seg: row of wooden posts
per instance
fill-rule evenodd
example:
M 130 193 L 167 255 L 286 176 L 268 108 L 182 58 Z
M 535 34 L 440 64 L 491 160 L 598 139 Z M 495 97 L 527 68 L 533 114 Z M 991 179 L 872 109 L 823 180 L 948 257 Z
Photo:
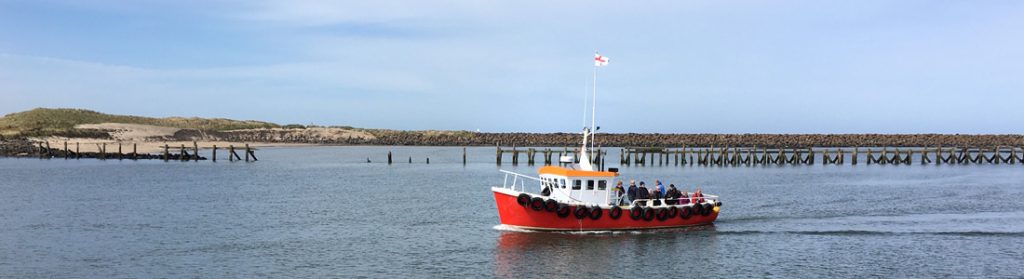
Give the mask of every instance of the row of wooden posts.
M 389 165 L 393 164 L 393 155 L 391 151 L 389 151 L 387 155 L 387 164 L 390 164 Z M 467 164 L 466 163 L 466 156 L 465 152 L 466 152 L 465 148 L 463 148 L 463 165 Z M 408 159 L 408 163 L 412 165 L 413 161 L 411 155 Z M 425 162 L 426 164 L 430 164 L 430 158 L 426 156 L 426 160 Z M 371 159 L 367 158 L 367 163 L 371 163 Z
M 551 165 L 555 163 L 561 164 L 560 158 L 564 156 L 573 156 L 573 162 L 579 162 L 579 151 L 573 148 L 563 147 L 561 150 L 549 148 L 540 149 L 536 148 L 532 148 L 520 149 L 514 146 L 510 148 L 503 148 L 497 145 L 496 150 L 496 165 L 502 165 L 503 158 L 505 153 L 511 153 L 511 162 L 513 166 L 518 165 L 520 154 L 525 153 L 527 160 L 527 165 L 533 166 L 536 162 L 535 158 L 537 154 L 540 154 L 544 165 Z M 599 147 L 593 150 L 592 164 L 594 164 L 600 169 L 604 169 L 607 151 Z M 552 160 L 553 155 L 557 155 L 556 160 Z M 465 158 L 465 150 L 463 155 Z
M 858 165 L 862 152 L 867 164 L 894 165 L 911 165 L 913 156 L 917 155 L 919 164 L 1024 164 L 1024 148 L 1005 147 L 987 148 L 940 147 L 930 148 L 862 148 L 780 149 L 728 147 L 724 148 L 657 148 L 629 147 L 620 149 L 620 165 L 626 166 L 668 165 L 727 166 L 778 165 L 814 165 L 819 158 L 822 165 L 843 165 L 848 162 L 853 165 Z M 566 147 L 561 150 L 546 148 L 504 148 L 496 146 L 496 163 L 501 166 L 505 153 L 511 153 L 511 164 L 518 165 L 520 154 L 526 155 L 528 165 L 536 164 L 535 155 L 541 153 L 544 165 L 553 165 L 552 156 L 557 154 L 559 158 L 572 153 L 574 163 L 579 161 L 578 151 Z M 606 152 L 598 148 L 591 162 L 603 169 Z
M 193 142 L 192 148 L 187 148 L 184 143 L 179 148 L 175 147 L 173 148 L 166 144 L 164 145 L 162 154 L 137 153 L 137 143 L 132 143 L 132 149 L 130 153 L 126 153 L 122 151 L 122 143 L 117 143 L 117 152 L 112 154 L 107 152 L 107 143 L 97 143 L 98 152 L 94 153 L 84 153 L 80 152 L 80 143 L 74 143 L 74 151 L 69 149 L 69 143 L 65 141 L 63 145 L 63 149 L 55 148 L 51 148 L 49 142 L 42 142 L 38 143 L 40 158 L 55 158 L 61 156 L 65 159 L 79 159 L 83 157 L 90 158 L 95 158 L 103 160 L 110 159 L 124 160 L 125 159 L 133 160 L 146 159 L 161 159 L 165 161 L 192 161 L 207 160 L 207 158 L 199 155 L 200 148 L 197 142 Z M 250 147 L 249 144 L 245 144 L 243 153 L 245 162 L 258 161 L 255 153 L 255 149 Z M 235 145 L 229 145 L 227 152 L 229 161 L 243 161 L 243 158 L 237 154 Z M 212 145 L 211 157 L 210 160 L 216 162 L 218 147 L 217 145 Z M 172 152 L 171 149 L 178 149 L 177 153 Z

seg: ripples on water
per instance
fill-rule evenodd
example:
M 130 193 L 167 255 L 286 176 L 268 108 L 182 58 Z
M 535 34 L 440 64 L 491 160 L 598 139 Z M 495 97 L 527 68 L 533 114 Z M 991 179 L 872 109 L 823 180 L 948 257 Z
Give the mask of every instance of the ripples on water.
M 503 182 L 493 162 L 493 148 L 470 148 L 470 164 L 461 165 L 461 148 L 394 148 L 397 164 L 383 165 L 387 147 L 264 148 L 257 163 L 128 161 L 0 159 L 0 277 L 571 277 L 648 277 L 849 277 L 858 276 L 931 277 L 1022 276 L 1024 267 L 1024 165 L 948 166 L 824 166 L 716 168 L 712 167 L 666 167 L 622 168 L 623 178 L 650 181 L 658 179 L 689 189 L 699 186 L 709 193 L 722 195 L 724 206 L 718 221 L 712 226 L 650 231 L 559 233 L 523 231 L 499 227 L 489 186 Z M 535 168 L 523 166 L 504 168 L 532 174 Z M 429 155 L 432 165 L 422 164 Z

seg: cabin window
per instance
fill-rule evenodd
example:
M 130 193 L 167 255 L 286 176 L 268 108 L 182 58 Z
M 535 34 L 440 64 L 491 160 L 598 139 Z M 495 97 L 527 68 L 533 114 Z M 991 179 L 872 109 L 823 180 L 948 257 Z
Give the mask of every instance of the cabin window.
M 595 184 L 594 180 L 588 180 L 587 183 L 587 190 L 594 190 L 594 186 Z
M 566 184 L 567 184 L 565 179 L 560 179 L 560 184 L 562 189 L 565 189 L 566 188 Z
M 580 180 L 574 180 L 574 184 L 572 188 L 572 190 L 580 190 L 582 185 L 582 181 Z
M 605 180 L 599 180 L 598 183 L 598 190 L 606 190 L 607 186 L 607 181 Z

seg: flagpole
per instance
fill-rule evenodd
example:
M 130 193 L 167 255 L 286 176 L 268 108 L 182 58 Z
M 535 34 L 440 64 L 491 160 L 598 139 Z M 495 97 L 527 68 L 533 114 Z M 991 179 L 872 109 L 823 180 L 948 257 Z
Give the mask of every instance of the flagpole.
M 596 100 L 597 70 L 598 66 L 595 63 L 593 70 L 593 86 L 592 107 L 591 112 L 592 112 L 591 135 L 591 158 L 594 158 L 594 151 L 596 128 L 595 130 L 596 106 Z

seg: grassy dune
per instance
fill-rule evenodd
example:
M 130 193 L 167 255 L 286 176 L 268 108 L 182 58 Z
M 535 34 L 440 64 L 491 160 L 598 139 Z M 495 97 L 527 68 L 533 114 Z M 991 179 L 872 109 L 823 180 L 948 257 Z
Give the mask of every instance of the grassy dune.
M 93 132 L 74 129 L 76 125 L 84 124 L 117 123 L 139 124 L 210 131 L 220 131 L 240 129 L 275 128 L 280 126 L 273 123 L 257 121 L 244 121 L 216 118 L 211 119 L 203 118 L 189 118 L 177 117 L 159 118 L 106 114 L 90 110 L 76 109 L 62 109 L 39 108 L 27 111 L 8 114 L 0 119 L 0 135 L 7 136 L 48 136 L 52 135 L 94 137 Z

